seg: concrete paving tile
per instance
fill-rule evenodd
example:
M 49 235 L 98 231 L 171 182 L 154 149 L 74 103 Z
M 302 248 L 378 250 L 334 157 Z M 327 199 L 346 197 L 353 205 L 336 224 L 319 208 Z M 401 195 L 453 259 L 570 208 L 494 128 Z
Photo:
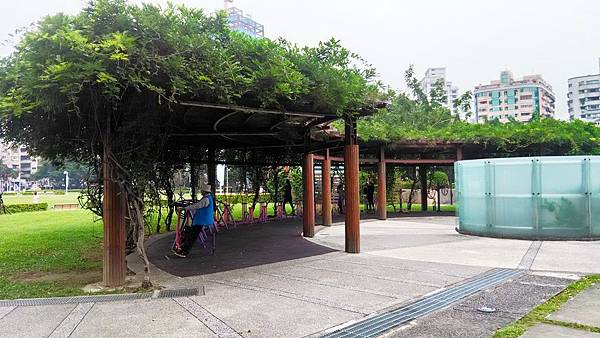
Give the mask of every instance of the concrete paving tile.
M 95 304 L 88 314 L 77 327 L 71 336 L 84 338 L 97 337 L 189 337 L 215 337 L 217 336 L 195 317 L 171 299 L 163 299 L 153 300 L 147 299 L 134 301 L 99 303 Z
M 69 337 L 74 330 L 79 324 L 91 309 L 95 303 L 81 303 L 77 305 L 52 333 L 48 338 L 58 338 Z
M 489 267 L 464 265 L 459 261 L 448 263 L 430 262 L 375 255 L 366 253 L 355 255 L 347 255 L 335 259 L 336 261 L 345 262 L 362 266 L 371 267 L 382 267 L 391 271 L 400 270 L 403 274 L 407 271 L 420 272 L 428 274 L 456 277 L 462 279 L 474 276 L 489 270 Z
M 600 285 L 595 285 L 583 291 L 563 305 L 560 310 L 554 313 L 549 316 L 550 319 L 587 325 L 589 326 L 600 327 Z
M 550 338 L 548 337 L 557 338 L 596 338 L 600 337 L 600 334 L 564 327 L 552 325 L 544 324 L 538 324 L 529 329 L 521 338 Z
M 379 221 L 364 223 L 361 226 L 361 250 L 364 252 L 405 247 L 410 247 L 449 242 L 469 240 L 471 237 L 459 235 L 454 229 L 453 225 L 445 225 L 426 223 L 407 222 L 396 220 L 390 220 L 386 221 Z M 314 241 L 338 249 L 343 250 L 344 238 L 344 231 L 343 227 L 332 227 L 317 233 L 314 238 Z
M 0 307 L 0 320 L 5 316 L 14 310 L 16 308 L 13 306 L 9 306 L 11 307 Z
M 52 332 L 68 315 L 76 306 L 75 304 L 69 304 L 67 305 L 28 306 L 16 308 L 0 320 L 0 337 L 15 337 L 13 338 L 24 337 L 30 338 L 39 337 L 48 337 Z
M 331 268 L 315 268 L 304 266 L 292 266 L 292 267 L 264 270 L 262 273 L 279 276 L 285 276 L 289 278 L 296 278 L 300 280 L 337 287 L 372 293 L 385 296 L 397 298 L 400 300 L 407 300 L 434 290 L 442 286 L 439 284 L 434 284 L 427 282 L 411 280 L 409 276 L 402 278 L 399 276 L 389 278 L 386 274 L 379 275 L 367 269 L 363 269 L 356 272 L 351 270 L 346 270 L 342 267 L 331 266 Z
M 371 264 L 361 260 L 340 260 L 321 262 L 314 262 L 310 264 L 303 265 L 303 267 L 317 269 L 322 269 L 328 271 L 338 271 L 356 275 L 372 276 L 376 276 L 401 282 L 406 281 L 439 287 L 454 283 L 487 270 L 479 268 L 474 270 L 470 269 L 467 273 L 460 276 L 456 275 L 456 267 L 428 266 L 420 266 L 419 261 L 413 261 L 413 264 L 406 264 L 405 260 L 393 259 L 386 262 L 379 262 L 382 264 L 377 264 L 378 256 L 372 256 Z
M 519 264 L 523 256 L 527 251 L 531 242 L 527 241 L 503 239 L 481 238 L 474 240 L 437 244 L 415 247 L 375 251 L 368 252 L 369 254 L 389 257 L 441 263 L 458 263 L 467 265 L 508 268 L 516 268 Z
M 561 271 L 587 273 L 600 273 L 600 242 L 578 242 L 570 241 L 566 242 L 556 241 L 545 241 L 542 245 L 532 266 L 533 270 Z
M 211 313 L 197 303 L 193 299 L 186 297 L 182 297 L 180 298 L 174 298 L 173 300 L 192 314 L 205 325 L 220 338 L 241 338 L 242 336 L 237 332 Z
M 301 337 L 321 331 L 344 322 L 362 317 L 362 315 L 340 309 L 267 293 L 212 283 L 207 283 L 206 288 L 206 296 L 190 297 L 199 304 L 245 337 Z
M 360 311 L 364 313 L 369 313 L 376 309 L 388 306 L 397 302 L 396 298 L 358 291 L 345 289 L 333 286 L 324 285 L 296 280 L 282 276 L 271 276 L 253 272 L 249 272 L 240 276 L 236 276 L 220 279 L 227 282 L 232 282 L 262 288 L 281 291 L 305 297 L 317 299 L 325 300 L 333 304 L 338 304 L 342 308 L 352 308 Z

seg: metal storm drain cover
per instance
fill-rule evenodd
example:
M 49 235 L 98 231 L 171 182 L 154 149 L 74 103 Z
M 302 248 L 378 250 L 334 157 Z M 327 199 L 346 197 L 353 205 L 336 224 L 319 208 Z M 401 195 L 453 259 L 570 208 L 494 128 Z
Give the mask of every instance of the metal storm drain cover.
M 493 313 L 497 311 L 495 308 L 491 307 L 484 306 L 477 309 L 477 310 L 484 313 Z

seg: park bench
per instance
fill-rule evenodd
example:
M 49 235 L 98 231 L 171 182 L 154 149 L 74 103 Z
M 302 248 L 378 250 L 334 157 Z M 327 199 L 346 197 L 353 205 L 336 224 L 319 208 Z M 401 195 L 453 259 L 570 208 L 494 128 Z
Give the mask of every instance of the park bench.
M 75 209 L 79 208 L 79 204 L 77 203 L 58 203 L 54 205 L 54 209 L 57 210 L 62 210 Z

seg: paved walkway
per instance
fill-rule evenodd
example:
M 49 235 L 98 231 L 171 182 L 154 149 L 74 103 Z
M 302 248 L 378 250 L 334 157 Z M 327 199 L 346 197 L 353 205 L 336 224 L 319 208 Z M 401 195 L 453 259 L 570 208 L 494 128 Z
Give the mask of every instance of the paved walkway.
M 480 238 L 461 235 L 454 232 L 454 217 L 425 218 L 406 218 L 384 221 L 366 220 L 362 225 L 362 253 L 357 255 L 343 254 L 343 225 L 322 228 L 312 240 L 300 237 L 301 225 L 293 221 L 241 227 L 224 233 L 218 237 L 217 253 L 212 257 L 202 249 L 195 249 L 189 259 L 176 259 L 168 255 L 173 238 L 172 234 L 154 238 L 148 246 L 152 263 L 165 271 L 155 270 L 155 281 L 166 287 L 204 287 L 206 295 L 183 298 L 143 300 L 120 302 L 72 305 L 0 308 L 0 336 L 55 337 L 141 337 L 154 336 L 169 337 L 210 336 L 239 337 L 301 337 L 315 335 L 331 327 L 400 305 L 429 293 L 478 275 L 494 267 L 530 268 L 545 276 L 554 275 L 560 277 L 591 272 L 600 272 L 600 243 L 567 242 L 555 243 Z
M 560 310 L 547 317 L 557 325 L 543 324 L 539 324 L 527 331 L 523 337 L 532 338 L 557 337 L 573 338 L 580 337 L 600 337 L 600 297 L 600 285 L 595 285 L 582 292 L 562 306 Z M 583 327 L 594 328 L 596 333 L 583 329 Z M 579 326 L 579 329 L 570 327 Z

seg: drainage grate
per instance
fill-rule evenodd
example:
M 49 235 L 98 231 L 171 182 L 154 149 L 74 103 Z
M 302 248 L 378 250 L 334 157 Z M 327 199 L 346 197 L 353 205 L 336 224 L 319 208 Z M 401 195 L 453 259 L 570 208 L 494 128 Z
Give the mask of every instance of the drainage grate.
M 86 303 L 107 302 L 131 300 L 150 298 L 153 293 L 139 293 L 135 294 L 124 294 L 106 295 L 86 296 L 66 297 L 44 298 L 25 299 L 7 300 L 0 300 L 0 307 L 9 306 L 29 306 L 48 305 L 69 304 Z
M 136 300 L 153 298 L 153 293 L 135 293 L 133 294 L 125 294 L 103 295 L 85 296 L 65 297 L 43 298 L 26 299 L 6 300 L 0 300 L 0 307 L 32 306 L 70 304 L 89 303 L 108 302 Z M 171 298 L 195 296 L 200 294 L 204 295 L 204 290 L 202 287 L 202 292 L 197 288 L 190 288 L 186 289 L 169 289 L 159 291 L 157 298 Z
M 465 283 L 423 298 L 419 300 L 392 311 L 380 314 L 364 320 L 323 335 L 322 338 L 363 337 L 374 337 L 402 324 L 430 313 L 443 308 L 459 300 L 474 294 L 480 291 L 497 285 L 513 277 L 520 275 L 524 271 L 511 269 L 496 269 L 488 273 Z
M 184 288 L 180 289 L 171 289 L 163 290 L 159 291 L 158 296 L 155 298 L 170 298 L 185 297 L 196 296 L 200 294 L 199 289 L 197 288 Z

